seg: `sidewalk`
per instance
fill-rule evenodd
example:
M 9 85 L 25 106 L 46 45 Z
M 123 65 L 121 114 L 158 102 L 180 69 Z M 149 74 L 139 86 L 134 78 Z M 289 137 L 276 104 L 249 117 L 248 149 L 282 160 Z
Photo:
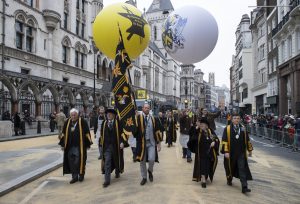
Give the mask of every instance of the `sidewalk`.
M 58 140 L 56 136 L 42 137 L 38 137 L 46 135 L 39 134 L 37 138 L 28 139 L 21 141 L 20 140 L 1 142 L 0 145 L 0 161 L 1 165 L 0 172 L 0 197 L 42 176 L 47 174 L 52 171 L 62 166 L 63 153 L 57 144 Z M 25 135 L 28 137 L 34 137 L 37 135 Z
M 49 128 L 43 128 L 42 130 L 41 128 L 41 133 L 39 134 L 37 133 L 37 129 L 26 129 L 26 135 L 22 135 L 16 136 L 13 135 L 12 137 L 6 137 L 0 138 L 0 142 L 2 142 L 16 140 L 31 138 L 38 137 L 54 135 L 58 135 L 58 130 L 54 130 L 54 132 L 51 132 Z

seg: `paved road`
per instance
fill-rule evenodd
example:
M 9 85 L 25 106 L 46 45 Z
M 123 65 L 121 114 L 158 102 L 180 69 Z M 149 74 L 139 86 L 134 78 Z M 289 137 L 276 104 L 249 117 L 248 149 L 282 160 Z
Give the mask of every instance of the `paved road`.
M 219 158 L 219 163 L 216 172 L 214 183 L 208 185 L 206 189 L 202 189 L 200 183 L 192 182 L 192 176 L 193 164 L 188 164 L 185 160 L 181 158 L 181 148 L 177 143 L 174 147 L 168 148 L 164 145 L 160 156 L 160 163 L 155 165 L 154 172 L 154 183 L 148 183 L 142 187 L 139 184 L 140 180 L 139 163 L 132 163 L 130 149 L 127 148 L 125 152 L 125 172 L 119 180 L 113 179 L 111 185 L 106 189 L 102 189 L 103 177 L 100 173 L 100 163 L 97 159 L 98 154 L 96 145 L 88 152 L 88 159 L 86 177 L 84 183 L 69 184 L 70 175 L 62 176 L 62 170 L 61 168 L 35 181 L 0 198 L 0 203 L 6 204 L 17 203 L 46 203 L 113 203 L 132 204 L 149 203 L 168 203 L 172 204 L 181 203 L 243 203 L 264 203 L 280 204 L 283 203 L 300 203 L 300 153 L 291 153 L 290 150 L 271 145 L 264 141 L 257 138 L 253 138 L 254 151 L 253 156 L 249 161 L 254 180 L 248 184 L 252 191 L 249 195 L 242 195 L 239 180 L 234 180 L 232 187 L 227 186 L 224 172 L 222 155 Z M 221 125 L 218 125 L 218 132 L 221 132 Z

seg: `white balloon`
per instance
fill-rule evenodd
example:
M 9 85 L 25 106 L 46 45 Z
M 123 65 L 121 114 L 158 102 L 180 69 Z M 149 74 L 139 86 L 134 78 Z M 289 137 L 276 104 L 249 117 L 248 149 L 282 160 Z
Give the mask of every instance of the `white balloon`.
M 163 40 L 163 44 L 166 50 L 170 55 L 174 59 L 185 64 L 192 64 L 201 61 L 207 57 L 213 50 L 217 42 L 218 36 L 218 26 L 216 21 L 214 17 L 206 10 L 202 8 L 195 6 L 185 6 L 181 8 L 172 12 L 165 22 L 163 28 L 162 38 Z

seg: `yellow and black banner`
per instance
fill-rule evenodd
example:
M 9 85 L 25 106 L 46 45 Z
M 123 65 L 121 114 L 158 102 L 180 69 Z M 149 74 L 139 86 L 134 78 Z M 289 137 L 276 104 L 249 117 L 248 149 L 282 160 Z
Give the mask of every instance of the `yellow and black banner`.
M 134 97 L 132 91 L 130 82 L 127 75 L 126 71 L 132 67 L 131 61 L 125 49 L 122 37 L 120 32 L 120 39 L 116 49 L 115 66 L 113 70 L 112 85 L 112 91 L 114 95 L 115 101 L 115 106 L 117 110 L 120 121 L 124 129 L 125 134 L 129 136 L 136 128 L 135 119 L 135 112 Z

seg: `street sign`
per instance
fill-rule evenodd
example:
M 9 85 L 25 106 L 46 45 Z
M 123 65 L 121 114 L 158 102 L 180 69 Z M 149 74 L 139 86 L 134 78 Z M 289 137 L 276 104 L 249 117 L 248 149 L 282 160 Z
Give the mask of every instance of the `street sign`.
M 135 91 L 137 92 L 136 97 L 138 99 L 147 99 L 147 91 L 143 89 L 139 89 Z

